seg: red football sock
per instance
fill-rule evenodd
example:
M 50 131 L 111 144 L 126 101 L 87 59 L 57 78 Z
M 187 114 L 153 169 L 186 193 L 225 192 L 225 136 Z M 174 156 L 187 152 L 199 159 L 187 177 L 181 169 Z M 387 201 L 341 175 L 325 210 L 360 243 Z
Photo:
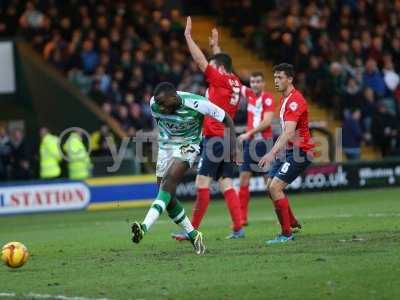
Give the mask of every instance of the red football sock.
M 240 230 L 242 226 L 241 221 L 241 215 L 240 204 L 238 196 L 236 192 L 233 188 L 229 189 L 224 192 L 224 197 L 230 213 L 233 224 L 233 230 L 236 231 Z
M 298 222 L 290 206 L 290 205 L 289 203 L 288 209 L 289 213 L 290 223 L 292 225 L 297 225 L 298 223 Z
M 282 228 L 282 234 L 286 236 L 290 236 L 292 234 L 291 227 L 289 209 L 289 203 L 287 197 L 280 199 L 274 201 L 275 210 Z
M 249 188 L 249 186 L 241 186 L 239 191 L 240 209 L 241 207 L 242 224 L 243 224 L 247 223 L 248 217 L 248 207 L 250 195 Z
M 198 189 L 197 190 L 197 196 L 192 211 L 192 224 L 195 229 L 198 229 L 203 218 L 207 210 L 209 203 L 210 199 L 210 195 L 209 188 L 200 188 Z

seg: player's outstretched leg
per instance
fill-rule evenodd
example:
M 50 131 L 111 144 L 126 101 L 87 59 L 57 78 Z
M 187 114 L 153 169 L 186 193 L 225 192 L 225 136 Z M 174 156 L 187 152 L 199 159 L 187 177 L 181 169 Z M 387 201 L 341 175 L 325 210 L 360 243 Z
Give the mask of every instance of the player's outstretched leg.
M 160 188 L 158 195 L 156 199 L 152 204 L 146 215 L 145 219 L 142 223 L 136 222 L 138 221 L 133 222 L 131 227 L 132 233 L 132 241 L 135 243 L 139 243 L 143 238 L 145 234 L 164 211 L 169 203 L 171 199 L 171 197 L 169 193 Z
M 183 232 L 179 234 L 183 236 L 181 240 L 190 240 L 195 250 L 196 254 L 204 254 L 206 248 L 204 244 L 203 237 L 202 233 L 195 229 L 187 216 L 183 207 L 179 201 L 175 197 L 170 203 L 167 208 L 168 214 L 171 219 L 179 226 L 183 229 Z

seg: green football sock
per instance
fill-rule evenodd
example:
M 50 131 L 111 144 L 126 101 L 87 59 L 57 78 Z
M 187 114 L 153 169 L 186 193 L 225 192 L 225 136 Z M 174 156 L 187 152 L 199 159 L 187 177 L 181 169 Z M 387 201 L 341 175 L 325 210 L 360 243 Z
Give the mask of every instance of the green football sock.
M 144 220 L 142 223 L 143 229 L 146 233 L 154 223 L 167 207 L 171 199 L 171 195 L 167 192 L 161 189 L 160 189 L 158 194 L 156 200 L 154 200 L 149 210 L 148 211 Z
M 195 231 L 189 219 L 186 214 L 184 209 L 180 202 L 176 199 L 175 198 L 176 201 L 174 206 L 168 209 L 168 214 L 170 218 L 188 234 L 191 239 L 193 239 L 196 235 L 197 231 Z

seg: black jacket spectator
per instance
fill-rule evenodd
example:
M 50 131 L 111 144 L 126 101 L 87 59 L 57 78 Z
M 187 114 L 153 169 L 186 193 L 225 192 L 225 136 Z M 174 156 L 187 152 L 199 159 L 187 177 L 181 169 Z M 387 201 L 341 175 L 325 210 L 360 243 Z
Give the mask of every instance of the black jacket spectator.
M 32 164 L 31 160 L 32 156 L 32 150 L 30 146 L 26 141 L 24 136 L 22 130 L 16 129 L 12 131 L 10 142 L 10 179 L 25 180 L 33 178 Z

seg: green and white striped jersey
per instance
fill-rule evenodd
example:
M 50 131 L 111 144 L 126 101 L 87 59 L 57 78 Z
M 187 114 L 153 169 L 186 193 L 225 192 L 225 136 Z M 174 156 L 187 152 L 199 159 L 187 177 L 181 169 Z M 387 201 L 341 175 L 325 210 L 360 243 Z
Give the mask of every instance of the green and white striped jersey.
M 162 114 L 157 103 L 155 102 L 154 97 L 151 98 L 150 105 L 152 114 L 156 121 L 159 128 L 159 148 L 169 148 L 182 145 L 191 144 L 199 144 L 201 140 L 201 136 L 203 121 L 205 115 L 215 118 L 217 120 L 222 122 L 225 116 L 225 112 L 206 98 L 202 96 L 186 92 L 178 91 L 177 93 L 181 100 L 181 106 L 171 115 Z

